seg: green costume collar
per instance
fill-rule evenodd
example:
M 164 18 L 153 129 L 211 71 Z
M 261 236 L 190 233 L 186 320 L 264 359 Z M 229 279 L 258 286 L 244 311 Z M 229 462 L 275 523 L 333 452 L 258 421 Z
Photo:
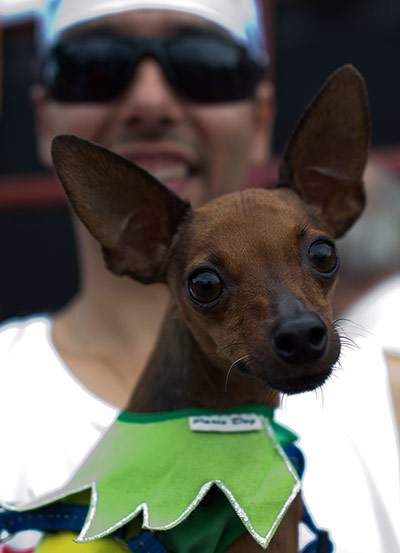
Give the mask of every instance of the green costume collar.
M 121 413 L 117 420 L 68 485 L 57 497 L 47 498 L 41 505 L 91 487 L 91 501 L 86 521 L 77 541 L 86 542 L 108 535 L 140 514 L 143 518 L 142 527 L 150 530 L 167 531 L 182 523 L 196 508 L 213 485 L 220 488 L 249 532 L 260 545 L 266 548 L 288 508 L 300 489 L 298 476 L 280 445 L 293 441 L 295 435 L 272 421 L 273 409 L 257 406 L 245 406 L 235 410 L 219 412 L 201 409 L 149 415 Z M 234 431 L 239 421 L 253 429 L 254 423 L 259 429 L 247 431 Z M 198 431 L 202 426 L 206 428 L 211 424 L 213 431 Z M 191 430 L 189 422 L 191 417 L 195 430 Z

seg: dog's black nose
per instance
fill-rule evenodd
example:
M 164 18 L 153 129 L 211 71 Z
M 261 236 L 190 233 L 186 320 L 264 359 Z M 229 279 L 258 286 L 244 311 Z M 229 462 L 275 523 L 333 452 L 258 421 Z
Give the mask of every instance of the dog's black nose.
M 319 359 L 324 353 L 327 341 L 327 328 L 319 316 L 314 313 L 308 312 L 302 314 L 296 318 L 282 320 L 274 326 L 271 332 L 271 337 L 272 343 L 278 355 L 288 362 L 295 364 L 302 364 Z

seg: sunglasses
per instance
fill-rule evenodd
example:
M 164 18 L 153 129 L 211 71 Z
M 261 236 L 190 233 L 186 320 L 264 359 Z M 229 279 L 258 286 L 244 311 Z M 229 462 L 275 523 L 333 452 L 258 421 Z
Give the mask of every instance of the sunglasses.
M 228 39 L 213 35 L 197 35 L 193 34 L 162 37 L 130 38 L 118 35 L 84 36 L 66 39 L 53 47 L 45 54 L 41 69 L 41 78 L 49 98 L 62 102 L 107 102 L 120 96 L 128 86 L 140 62 L 147 57 L 155 59 L 160 65 L 167 80 L 176 93 L 190 101 L 200 103 L 213 103 L 232 102 L 246 99 L 252 96 L 257 85 L 265 76 L 265 65 L 258 64 L 250 58 L 245 48 Z

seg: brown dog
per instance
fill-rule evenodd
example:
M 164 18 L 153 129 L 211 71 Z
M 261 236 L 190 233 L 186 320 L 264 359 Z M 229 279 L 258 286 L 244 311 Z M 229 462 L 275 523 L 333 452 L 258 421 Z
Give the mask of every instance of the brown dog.
M 364 201 L 362 178 L 369 149 L 369 119 L 367 99 L 362 78 L 352 66 L 344 66 L 331 77 L 300 119 L 284 154 L 278 188 L 273 190 L 252 189 L 223 196 L 195 210 L 140 168 L 104 148 L 72 136 L 56 137 L 53 144 L 53 160 L 58 174 L 79 217 L 102 246 L 107 267 L 117 275 L 127 275 L 144 283 L 164 282 L 169 286 L 173 300 L 170 311 L 164 322 L 156 348 L 127 407 L 128 412 L 153 412 L 199 407 L 222 409 L 251 404 L 278 403 L 277 391 L 291 394 L 311 390 L 324 384 L 340 354 L 340 339 L 331 320 L 331 301 L 339 265 L 334 239 L 342 236 L 362 212 Z M 297 552 L 297 522 L 302 515 L 298 501 L 293 505 L 269 546 L 271 552 Z M 227 549 L 230 553 L 258 551 L 261 547 L 246 533 Z

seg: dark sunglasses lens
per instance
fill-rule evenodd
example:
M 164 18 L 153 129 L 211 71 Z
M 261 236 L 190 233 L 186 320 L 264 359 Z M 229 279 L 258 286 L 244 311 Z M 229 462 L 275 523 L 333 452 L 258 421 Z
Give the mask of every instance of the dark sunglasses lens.
M 63 102 L 101 102 L 111 100 L 123 91 L 131 78 L 132 70 L 128 52 L 118 44 L 114 44 L 110 41 L 106 42 L 92 38 L 88 40 L 77 40 L 61 43 L 52 50 L 44 61 L 42 71 L 42 78 L 47 90 L 48 96 L 55 100 Z
M 227 40 L 211 37 L 192 37 L 189 39 L 172 41 L 167 48 L 167 53 L 176 89 L 190 100 L 201 103 L 216 103 L 237 101 L 249 98 L 254 91 L 260 76 L 260 69 L 249 58 L 245 49 Z
M 215 103 L 230 102 L 249 98 L 253 93 L 263 71 L 249 58 L 245 49 L 225 38 L 201 35 L 199 36 L 183 36 L 172 38 L 148 38 L 136 40 L 119 40 L 108 37 L 86 37 L 72 39 L 59 44 L 49 52 L 42 66 L 42 79 L 46 87 L 48 96 L 60 102 L 104 102 L 114 99 L 123 92 L 133 75 L 137 62 L 147 55 L 154 56 L 160 64 L 171 85 L 177 92 L 191 101 L 201 103 Z

